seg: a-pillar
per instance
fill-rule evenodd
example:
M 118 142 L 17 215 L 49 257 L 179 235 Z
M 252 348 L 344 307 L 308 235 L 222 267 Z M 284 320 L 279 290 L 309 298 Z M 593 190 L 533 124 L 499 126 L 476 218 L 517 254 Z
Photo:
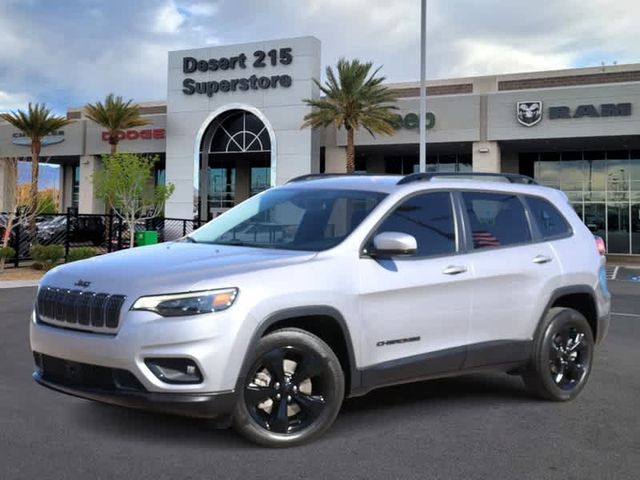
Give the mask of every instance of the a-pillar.
M 500 173 L 501 169 L 501 154 L 498 142 L 473 142 L 472 159 L 472 167 L 474 172 Z
M 101 160 L 95 156 L 89 155 L 80 157 L 79 199 L 78 208 L 79 213 L 90 214 L 97 214 L 105 212 L 104 203 L 95 196 L 95 191 L 93 179 L 95 174 L 101 167 Z

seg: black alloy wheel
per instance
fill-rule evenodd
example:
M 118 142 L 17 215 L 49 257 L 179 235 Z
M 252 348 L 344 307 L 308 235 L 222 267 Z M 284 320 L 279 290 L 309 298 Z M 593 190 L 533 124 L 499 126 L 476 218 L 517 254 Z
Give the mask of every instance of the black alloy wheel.
M 247 372 L 241 395 L 234 416 L 236 426 L 241 433 L 256 442 L 269 446 L 287 446 L 303 442 L 321 433 L 329 427 L 338 413 L 344 393 L 344 377 L 338 360 L 328 345 L 320 339 L 306 331 L 295 329 L 282 329 L 268 335 L 260 340 L 253 363 Z
M 285 346 L 270 351 L 260 359 L 250 375 L 250 380 L 245 389 L 245 401 L 251 415 L 263 428 L 276 433 L 293 433 L 307 427 L 320 416 L 326 405 L 324 394 L 327 382 L 321 359 L 318 355 L 311 351 L 304 351 L 292 346 Z
M 591 371 L 593 361 L 594 347 L 593 331 L 584 316 L 579 312 L 570 308 L 554 307 L 549 310 L 540 326 L 539 333 L 534 341 L 532 357 L 530 365 L 523 376 L 526 385 L 536 395 L 549 400 L 560 401 L 566 401 L 575 398 L 582 390 L 586 384 Z
M 551 347 L 549 353 L 549 370 L 556 385 L 564 390 L 570 390 L 580 383 L 586 374 L 588 366 L 590 365 L 591 349 L 585 339 L 585 332 L 581 331 L 580 326 L 569 323 L 562 328 L 562 330 L 555 334 L 551 340 Z

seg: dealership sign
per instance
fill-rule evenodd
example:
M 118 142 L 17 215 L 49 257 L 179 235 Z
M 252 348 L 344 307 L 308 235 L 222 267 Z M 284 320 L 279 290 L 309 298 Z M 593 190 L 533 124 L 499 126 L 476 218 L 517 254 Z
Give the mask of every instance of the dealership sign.
M 256 73 L 249 76 L 243 76 L 215 81 L 197 81 L 189 76 L 182 81 L 184 95 L 203 94 L 209 97 L 219 93 L 255 90 L 263 90 L 279 88 L 287 88 L 291 86 L 293 81 L 292 77 L 286 74 L 264 75 L 259 75 L 260 71 L 268 65 L 273 66 L 287 66 L 293 63 L 292 48 L 287 47 L 267 51 L 257 50 L 250 56 L 244 53 L 228 57 L 212 58 L 207 60 L 190 57 L 183 57 L 183 74 L 215 72 L 242 71 L 253 69 Z
M 137 130 L 133 129 L 125 130 L 120 130 L 117 134 L 118 140 L 138 140 L 165 139 L 165 129 L 159 128 L 155 129 L 149 129 Z M 102 141 L 109 141 L 109 131 L 103 131 L 101 135 Z
M 419 128 L 419 116 L 414 113 L 410 113 L 403 115 L 396 114 L 394 118 L 394 127 L 397 129 L 408 129 L 410 130 Z M 425 118 L 426 119 L 425 126 L 426 129 L 431 129 L 435 126 L 436 120 L 435 115 L 431 112 L 427 112 Z
M 62 143 L 65 139 L 63 130 L 57 130 L 49 134 L 41 139 L 41 145 L 44 146 Z M 32 143 L 30 138 L 21 132 L 16 132 L 12 134 L 12 143 L 16 145 L 27 146 L 31 146 Z
M 575 107 L 563 106 L 552 106 L 548 108 L 548 116 L 549 120 L 566 119 L 618 117 L 632 116 L 632 103 L 607 103 L 598 105 L 586 104 Z M 543 108 L 542 101 L 520 101 L 516 103 L 516 118 L 519 123 L 525 126 L 530 127 L 539 123 L 543 117 Z
M 530 127 L 540 122 L 542 118 L 542 101 L 524 101 L 522 102 L 517 102 L 516 109 L 516 113 L 518 122 L 525 126 Z

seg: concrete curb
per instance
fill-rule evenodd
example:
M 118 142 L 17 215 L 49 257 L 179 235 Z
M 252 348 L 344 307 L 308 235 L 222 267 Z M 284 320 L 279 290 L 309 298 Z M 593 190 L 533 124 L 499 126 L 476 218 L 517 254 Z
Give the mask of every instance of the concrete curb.
M 39 285 L 39 280 L 18 280 L 14 281 L 0 281 L 0 289 L 16 288 L 27 287 L 34 287 Z

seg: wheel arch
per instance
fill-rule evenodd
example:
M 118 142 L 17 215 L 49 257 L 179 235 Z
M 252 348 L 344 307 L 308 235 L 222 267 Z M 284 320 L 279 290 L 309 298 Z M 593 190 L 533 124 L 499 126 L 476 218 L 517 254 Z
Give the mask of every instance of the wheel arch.
M 346 396 L 349 396 L 361 387 L 361 376 L 356 364 L 354 348 L 350 333 L 343 315 L 334 307 L 323 305 L 296 307 L 274 312 L 260 322 L 254 332 L 247 348 L 238 380 L 237 388 L 241 388 L 251 361 L 251 355 L 257 342 L 266 335 L 279 329 L 292 327 L 304 330 L 317 336 L 327 343 L 338 357 L 345 375 L 345 388 Z
M 597 343 L 598 333 L 598 314 L 595 293 L 592 287 L 585 285 L 577 285 L 558 288 L 553 291 L 549 300 L 538 323 L 535 333 L 534 340 L 539 336 L 545 318 L 550 309 L 556 307 L 562 307 L 571 308 L 579 312 L 584 316 L 591 327 L 594 339 Z

